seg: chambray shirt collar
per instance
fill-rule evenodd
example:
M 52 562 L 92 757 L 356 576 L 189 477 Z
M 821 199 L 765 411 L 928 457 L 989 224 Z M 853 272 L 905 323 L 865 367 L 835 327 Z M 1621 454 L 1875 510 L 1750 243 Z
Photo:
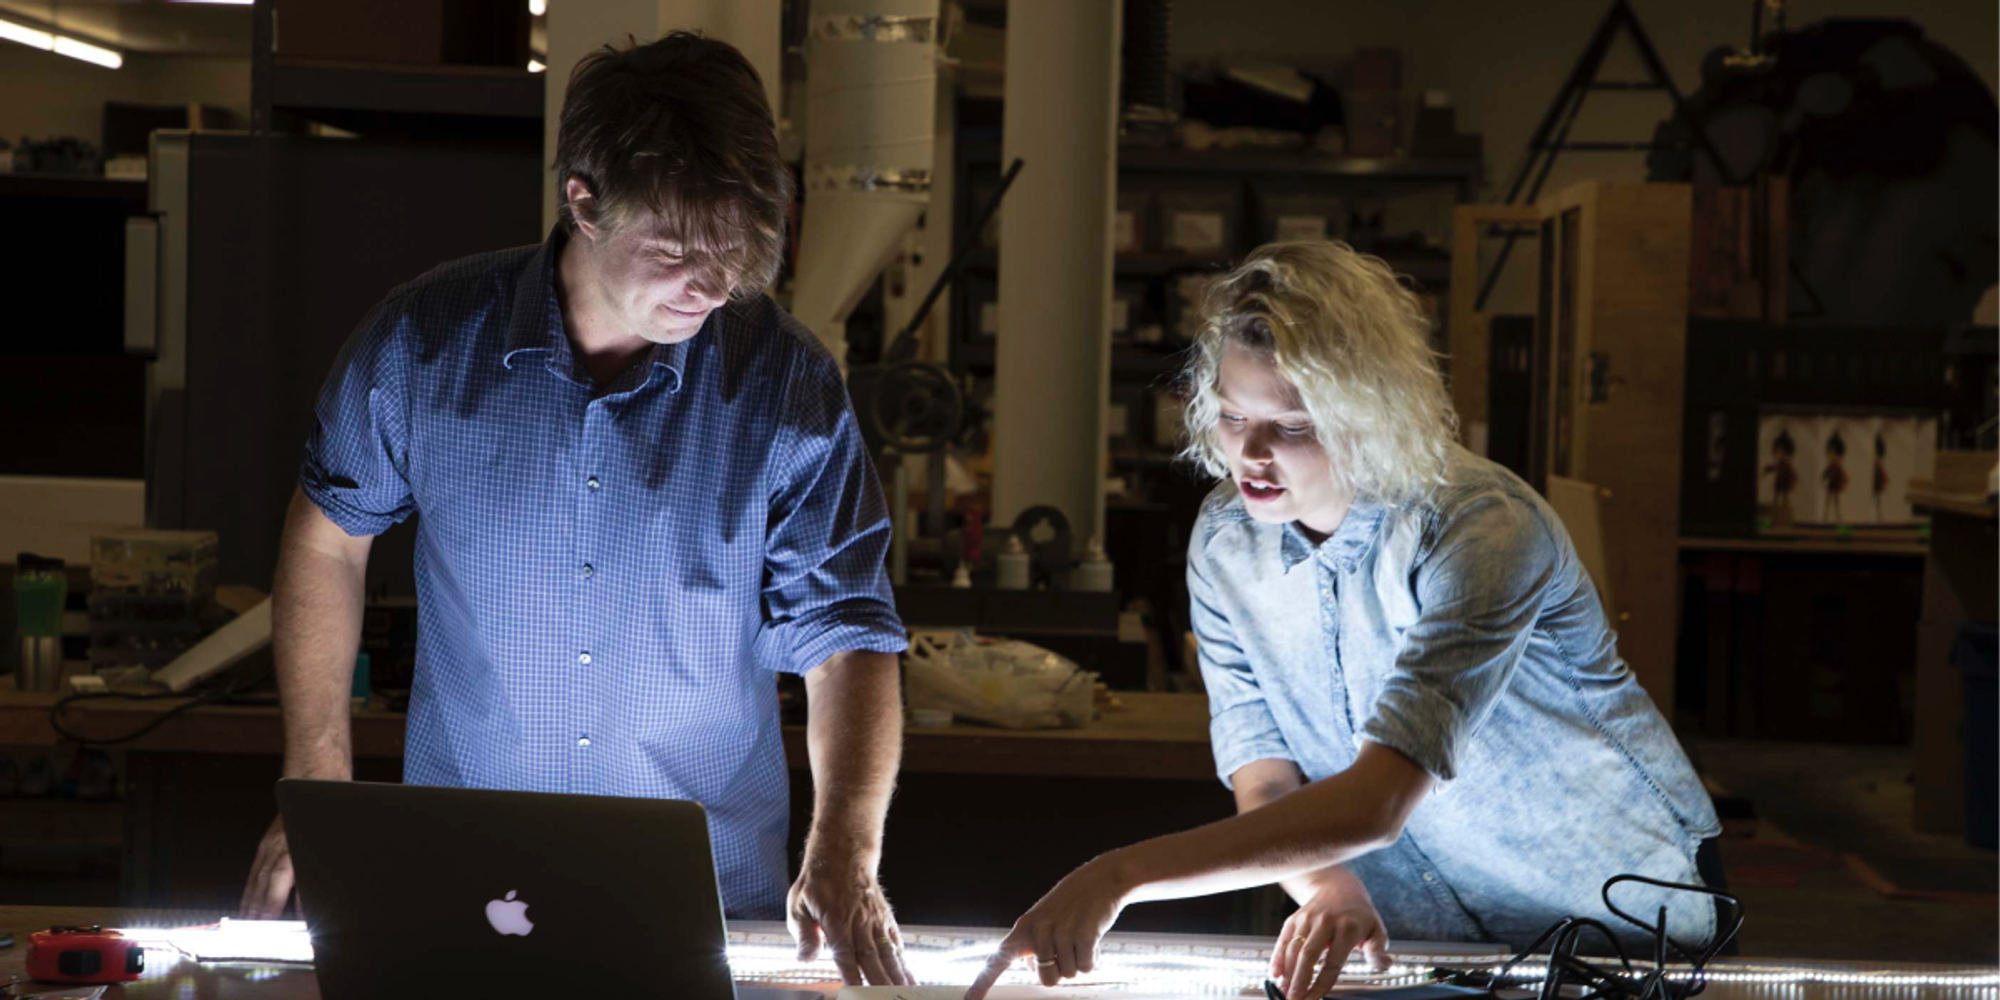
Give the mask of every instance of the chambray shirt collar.
M 1321 562 L 1345 573 L 1352 573 L 1366 557 L 1373 546 L 1386 510 L 1383 505 L 1369 498 L 1357 497 L 1334 534 L 1316 545 L 1298 522 L 1288 522 L 1283 527 L 1279 554 L 1284 572 L 1289 573 L 1296 565 L 1317 554 Z
M 568 235 L 557 225 L 524 267 L 517 285 L 501 364 L 510 370 L 515 367 L 517 356 L 528 352 L 547 352 L 547 368 L 559 375 L 570 378 L 577 367 L 567 335 L 557 289 L 556 265 Z M 633 371 L 647 371 L 647 381 L 662 368 L 672 379 L 668 392 L 679 393 L 692 337 L 674 344 L 654 344 L 649 351 L 646 366 L 633 365 Z M 721 322 L 722 308 L 712 311 L 697 337 L 707 333 Z M 617 388 L 633 388 L 623 385 L 630 372 Z

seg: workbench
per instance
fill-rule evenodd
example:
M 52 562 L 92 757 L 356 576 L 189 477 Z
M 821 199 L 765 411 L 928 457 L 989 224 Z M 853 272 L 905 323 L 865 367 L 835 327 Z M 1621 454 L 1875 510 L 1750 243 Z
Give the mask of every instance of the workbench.
M 1704 1000 L 1990 1000 L 2000 993 L 2000 969 L 1901 963 L 1843 963 L 1750 958 L 1713 962 Z M 1262 996 L 1249 989 L 1267 959 L 1270 939 L 1207 934 L 1173 935 L 1115 931 L 1104 940 L 1098 967 L 1114 975 L 1142 969 L 1165 957 L 1184 970 L 1124 986 L 1104 985 L 1100 995 L 1142 991 L 1148 995 Z M 145 1000 L 199 996 L 219 1000 L 316 1000 L 321 994 L 310 966 L 243 963 L 207 965 L 149 946 L 146 975 L 139 982 L 107 989 L 105 1000 Z M 840 990 L 831 961 L 803 966 L 789 959 L 789 940 L 781 924 L 731 923 L 730 962 L 739 984 L 780 985 L 831 996 Z M 17 933 L 22 943 L 0 952 L 0 984 L 24 970 L 26 933 L 53 925 L 160 928 L 214 923 L 217 913 L 72 907 L 19 907 L 0 904 L 0 927 Z M 904 922 L 907 961 L 915 975 L 943 986 L 969 981 L 977 959 L 948 963 L 939 957 L 946 950 L 971 951 L 1004 935 L 999 928 L 928 927 Z M 1399 973 L 1417 977 L 1433 967 L 1490 967 L 1498 957 L 1489 949 L 1403 943 L 1391 950 Z M 523 982 L 589 987 L 566 970 L 522 969 Z M 663 973 L 661 996 L 674 996 L 671 973 Z M 556 988 L 536 985 L 522 995 L 541 995 Z M 1344 995 L 1366 998 L 1365 991 Z
M 1022 731 L 963 724 L 934 729 L 906 727 L 902 769 L 887 828 L 881 878 L 900 911 L 926 923 L 982 925 L 1009 922 L 1076 865 L 1115 847 L 1233 815 L 1234 800 L 1216 779 L 1208 742 L 1207 700 L 1201 695 L 1119 692 L 1121 708 L 1084 729 Z M 232 906 L 237 899 L 258 839 L 276 811 L 271 788 L 280 772 L 282 725 L 275 706 L 214 705 L 195 708 L 121 747 L 124 782 L 122 861 L 117 900 L 131 906 L 208 909 Z M 1131 920 L 1149 931 L 1221 928 L 1250 933 L 1276 929 L 1277 893 L 1245 893 L 1136 908 Z M 356 776 L 359 780 L 400 781 L 404 715 L 366 707 L 352 715 Z M 177 700 L 77 702 L 65 710 L 65 726 L 87 735 L 120 735 L 156 719 Z M 56 746 L 48 715 L 55 695 L 0 692 L 0 746 Z M 784 738 L 792 771 L 792 861 L 799 859 L 811 815 L 812 788 L 802 727 L 786 727 Z
M 1216 777 L 1209 748 L 1207 701 L 1202 695 L 1121 692 L 1117 696 L 1122 705 L 1083 729 L 1013 730 L 963 723 L 941 728 L 906 727 L 903 773 L 1165 779 L 1207 781 Z M 275 706 L 208 705 L 196 708 L 122 747 L 131 751 L 268 755 L 282 755 L 282 724 Z M 70 729 L 92 736 L 111 736 L 134 730 L 184 702 L 180 700 L 132 701 L 109 699 L 76 703 L 64 711 Z M 0 746 L 55 746 L 59 740 L 47 716 L 58 695 L 0 690 Z M 352 715 L 353 748 L 356 758 L 400 758 L 403 752 L 405 714 L 378 708 L 361 708 Z M 787 726 L 784 734 L 788 760 L 795 768 L 807 765 L 804 727 Z

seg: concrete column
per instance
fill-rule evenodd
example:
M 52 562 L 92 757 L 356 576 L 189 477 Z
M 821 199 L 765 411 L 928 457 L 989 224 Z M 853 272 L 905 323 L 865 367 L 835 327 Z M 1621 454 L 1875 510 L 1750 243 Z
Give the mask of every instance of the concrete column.
M 1055 504 L 1069 517 L 1078 550 L 1102 531 L 1113 262 L 1112 226 L 1116 189 L 1116 112 L 1121 5 L 1117 0 L 1014 0 L 1008 6 L 1002 164 L 1022 157 L 1026 165 L 1002 204 L 995 398 L 994 515 L 1004 525 L 1032 504 Z
M 758 71 L 773 109 L 781 108 L 781 0 L 549 0 L 547 69 L 545 73 L 544 164 L 554 163 L 561 110 L 570 73 L 584 56 L 605 44 L 624 45 L 630 38 L 643 44 L 677 28 L 697 30 L 738 47 Z M 556 178 L 549 168 L 543 194 L 544 228 L 554 227 L 557 217 Z

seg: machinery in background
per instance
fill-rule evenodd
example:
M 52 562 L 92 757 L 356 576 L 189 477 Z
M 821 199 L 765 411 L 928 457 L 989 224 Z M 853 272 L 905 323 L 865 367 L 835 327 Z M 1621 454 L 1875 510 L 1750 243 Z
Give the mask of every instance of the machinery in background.
M 214 531 L 154 531 L 139 530 L 93 535 L 91 542 L 89 613 L 90 625 L 90 661 L 94 673 L 107 684 L 141 682 L 200 643 L 203 637 L 228 620 L 229 613 L 216 604 L 218 538 Z
M 915 226 L 930 202 L 936 119 L 937 69 L 942 33 L 937 0 L 844 0 L 814 5 L 807 36 L 807 124 L 803 190 L 805 198 L 791 312 L 845 364 L 845 321 L 906 234 Z
M 945 288 L 956 278 L 986 221 L 992 217 L 1025 164 L 1016 158 L 983 207 L 976 224 L 966 230 L 950 258 L 904 328 L 886 345 L 879 365 L 853 367 L 849 373 L 849 389 L 871 451 L 885 462 L 894 462 L 891 514 L 894 528 L 891 557 L 891 579 L 898 585 L 907 583 L 911 533 L 908 524 L 910 477 L 908 455 L 926 455 L 928 512 L 923 520 L 923 537 L 939 544 L 946 536 L 946 450 L 978 422 L 969 419 L 968 397 L 950 370 L 917 359 L 917 333 Z M 923 547 L 946 580 L 958 566 L 956 555 L 962 551 L 946 543 Z
M 2000 111 L 1988 86 L 1970 66 L 1907 19 L 1830 19 L 1795 30 L 1759 35 L 1748 54 L 1718 48 L 1703 61 L 1701 87 L 1684 102 L 1687 114 L 1659 124 L 1648 163 L 1650 180 L 1712 184 L 1764 179 L 1784 253 L 1775 261 L 1787 306 L 1767 322 L 1903 329 L 1967 323 L 2000 268 L 1995 219 L 2000 200 L 1992 180 L 2000 166 Z M 1699 121 L 1707 144 L 1697 151 L 1687 143 L 1688 121 Z

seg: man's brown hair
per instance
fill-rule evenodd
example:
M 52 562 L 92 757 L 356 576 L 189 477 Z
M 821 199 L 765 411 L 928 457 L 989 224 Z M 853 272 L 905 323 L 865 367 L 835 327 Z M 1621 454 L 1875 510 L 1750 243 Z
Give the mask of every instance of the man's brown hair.
M 663 235 L 682 244 L 685 258 L 705 268 L 733 298 L 757 294 L 774 280 L 779 269 L 794 182 L 780 155 L 772 116 L 758 72 L 736 48 L 693 32 L 675 31 L 647 45 L 605 46 L 579 61 L 571 75 L 560 119 L 555 167 L 562 224 L 573 234 L 578 221 L 564 191 L 569 177 L 579 177 L 594 195 L 584 221 L 612 230 L 645 218 L 640 209 L 649 210 L 665 228 Z

